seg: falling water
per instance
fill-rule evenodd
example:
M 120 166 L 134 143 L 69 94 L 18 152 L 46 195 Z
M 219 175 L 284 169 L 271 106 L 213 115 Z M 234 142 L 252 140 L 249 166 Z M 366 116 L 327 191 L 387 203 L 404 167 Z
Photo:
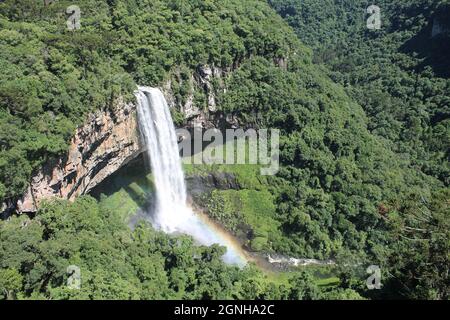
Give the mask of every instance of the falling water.
M 223 258 L 225 262 L 241 265 L 246 264 L 245 259 L 239 249 L 234 246 L 224 235 L 219 233 L 203 219 L 196 215 L 187 205 L 186 187 L 179 154 L 176 133 L 168 105 L 160 89 L 145 87 L 139 87 L 137 92 L 139 125 L 142 137 L 147 148 L 147 154 L 151 164 L 156 190 L 156 199 L 155 210 L 151 220 L 155 227 L 169 233 L 182 233 L 190 235 L 201 244 L 210 245 L 217 243 L 227 247 L 227 252 Z

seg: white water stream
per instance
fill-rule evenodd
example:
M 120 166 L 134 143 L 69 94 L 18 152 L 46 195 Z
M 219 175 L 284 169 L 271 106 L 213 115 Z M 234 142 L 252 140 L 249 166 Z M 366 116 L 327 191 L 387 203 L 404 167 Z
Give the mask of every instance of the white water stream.
M 155 211 L 150 218 L 155 227 L 169 233 L 182 233 L 190 235 L 201 244 L 206 245 L 219 244 L 228 248 L 223 258 L 225 262 L 242 266 L 247 263 L 239 249 L 223 234 L 219 233 L 215 228 L 197 215 L 187 206 L 186 186 L 177 144 L 177 136 L 168 105 L 164 96 L 159 89 L 147 87 L 139 87 L 136 93 L 138 104 L 138 117 L 141 134 L 147 149 L 147 154 L 151 165 L 156 191 L 156 200 Z

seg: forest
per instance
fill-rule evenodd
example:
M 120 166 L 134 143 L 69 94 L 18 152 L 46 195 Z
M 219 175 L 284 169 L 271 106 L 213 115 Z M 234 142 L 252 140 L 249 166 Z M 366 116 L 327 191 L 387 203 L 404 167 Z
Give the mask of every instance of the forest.
M 439 20 L 445 27 L 450 19 L 450 4 L 447 0 L 380 1 L 382 29 L 366 29 L 368 1 L 334 0 L 188 0 L 77 0 L 82 11 L 82 27 L 75 31 L 67 31 L 65 10 L 70 1 L 0 1 L 0 202 L 21 197 L 33 173 L 49 160 L 63 156 L 75 129 L 95 110 L 112 107 L 119 97 L 133 102 L 136 85 L 160 86 L 170 80 L 177 85 L 176 99 L 184 100 L 191 89 L 179 79 L 193 74 L 200 65 L 213 65 L 228 71 L 221 90 L 217 88 L 218 112 L 233 115 L 248 127 L 281 129 L 280 172 L 274 177 L 257 178 L 254 168 L 186 168 L 187 175 L 200 171 L 228 170 L 239 179 L 240 190 L 213 191 L 207 199 L 200 199 L 209 214 L 231 232 L 239 233 L 239 220 L 247 221 L 254 235 L 250 246 L 253 251 L 336 261 L 336 267 L 325 270 L 338 279 L 331 285 L 319 280 L 314 268 L 300 268 L 282 277 L 272 276 L 254 264 L 242 269 L 225 264 L 220 258 L 226 248 L 198 246 L 189 236 L 166 235 L 143 222 L 130 229 L 120 209 L 111 204 L 113 198 L 84 196 L 72 203 L 64 200 L 49 201 L 32 216 L 16 215 L 0 222 L 0 299 L 423 299 L 449 299 L 450 212 L 449 167 L 450 119 L 450 38 L 448 31 L 431 38 L 433 22 Z M 379 265 L 384 273 L 382 290 L 367 290 L 364 266 Z M 83 271 L 82 290 L 68 290 L 66 266 L 79 265 Z M 207 100 L 199 93 L 195 103 L 203 108 Z

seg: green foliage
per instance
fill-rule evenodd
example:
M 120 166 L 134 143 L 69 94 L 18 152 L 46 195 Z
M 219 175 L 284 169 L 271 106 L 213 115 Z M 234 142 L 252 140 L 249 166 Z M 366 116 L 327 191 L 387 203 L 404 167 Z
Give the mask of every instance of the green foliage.
M 274 199 L 268 191 L 260 191 L 247 189 L 241 190 L 213 190 L 211 194 L 206 195 L 206 200 L 204 205 L 209 215 L 214 219 L 222 223 L 226 228 L 244 239 L 248 240 L 251 249 L 255 251 L 271 251 L 272 249 L 269 243 L 280 241 L 281 237 L 280 231 L 278 230 L 279 224 L 275 219 L 275 207 L 273 203 Z
M 16 293 L 21 291 L 22 283 L 23 279 L 21 275 L 17 270 L 13 269 L 0 269 L 0 294 L 5 298 L 9 300 L 15 298 Z
M 448 31 L 431 38 L 433 23 L 448 27 L 450 5 L 448 1 L 380 1 L 375 4 L 381 8 L 382 29 L 378 31 L 368 30 L 366 26 L 367 15 L 362 14 L 371 3 L 361 1 L 269 0 L 271 4 L 294 29 L 301 40 L 314 49 L 314 62 L 324 66 L 323 71 L 344 88 L 347 94 L 362 107 L 368 118 L 367 128 L 370 133 L 381 138 L 377 144 L 371 144 L 367 138 L 350 159 L 352 143 L 360 139 L 361 133 L 345 138 L 345 130 L 334 127 L 331 139 L 323 140 L 334 154 L 338 178 L 333 183 L 333 175 L 311 171 L 311 159 L 324 158 L 304 156 L 304 148 L 314 146 L 312 153 L 320 149 L 320 127 L 315 122 L 298 157 L 302 162 L 306 160 L 307 174 L 291 170 L 289 182 L 296 176 L 299 184 L 307 185 L 309 172 L 323 188 L 323 192 L 288 187 L 283 197 L 287 199 L 287 210 L 297 198 L 313 202 L 313 211 L 301 204 L 295 215 L 284 216 L 282 221 L 295 221 L 290 227 L 300 226 L 308 245 L 318 237 L 322 225 L 312 212 L 319 210 L 323 218 L 331 213 L 331 229 L 324 233 L 322 243 L 328 243 L 327 236 L 332 240 L 331 252 L 345 244 L 337 253 L 337 258 L 344 287 L 352 287 L 363 293 L 360 277 L 351 266 L 375 260 L 382 264 L 389 281 L 378 297 L 426 299 L 447 299 L 448 295 L 448 274 L 444 270 L 448 270 L 448 229 L 449 215 L 442 212 L 448 211 L 448 190 L 438 191 L 442 186 L 448 187 L 449 116 L 450 68 L 448 57 L 450 52 Z M 339 136 L 350 142 L 344 153 L 335 154 L 335 147 L 340 144 Z M 291 138 L 283 147 L 289 147 L 289 165 L 297 160 Z M 304 131 L 301 121 L 305 116 L 303 112 L 294 123 Z M 330 168 L 329 163 L 320 163 L 321 172 Z M 340 112 L 331 121 L 338 123 L 344 113 Z M 381 144 L 396 154 L 380 150 Z M 256 90 L 250 92 L 252 96 L 263 94 Z M 365 177 L 362 184 L 357 183 L 358 177 Z M 351 130 L 352 124 L 345 123 L 344 127 Z M 423 174 L 441 180 L 441 184 Z M 356 115 L 352 117 L 352 122 L 359 122 Z M 378 178 L 375 172 L 383 166 Z M 428 181 L 432 194 L 423 181 Z M 385 203 L 395 203 L 393 209 Z M 317 234 L 312 238 L 307 235 L 312 232 Z M 370 245 L 362 250 L 364 242 Z M 400 168 L 396 168 L 395 162 L 400 163 Z M 307 117 L 308 123 L 315 118 Z M 362 174 L 356 173 L 359 166 Z M 364 215 L 354 214 L 356 210 Z
M 326 292 L 324 295 L 324 299 L 331 300 L 365 300 L 359 293 L 353 290 L 349 289 L 337 289 L 339 290 L 334 290 L 330 292 Z
M 448 272 L 450 265 L 449 255 L 450 249 L 450 206 L 450 191 L 447 189 L 436 192 L 429 198 L 424 198 L 416 194 L 411 194 L 403 203 L 394 205 L 390 209 L 386 218 L 391 238 L 391 249 L 384 263 L 387 270 L 388 280 L 385 285 L 385 294 L 392 297 L 405 297 L 411 299 L 449 299 Z
M 305 282 L 296 282 L 292 287 L 274 282 L 251 265 L 242 269 L 224 264 L 221 259 L 226 249 L 215 245 L 211 247 L 195 246 L 192 238 L 185 236 L 170 236 L 152 229 L 148 223 L 140 222 L 132 231 L 125 222 L 121 212 L 107 209 L 89 197 L 81 197 L 74 203 L 56 201 L 45 204 L 34 219 L 23 216 L 13 218 L 9 221 L 0 221 L 0 298 L 17 299 L 123 299 L 127 300 L 144 299 L 264 299 L 299 298 L 298 291 L 306 292 L 308 298 L 317 298 L 315 286 Z M 69 276 L 65 271 L 69 265 L 79 266 L 81 273 L 81 289 L 69 289 L 66 284 Z
M 125 96 L 134 86 L 131 77 L 127 75 L 117 62 L 113 62 L 107 55 L 111 48 L 105 41 L 104 34 L 88 28 L 89 23 L 95 22 L 86 19 L 86 31 L 72 34 L 64 30 L 64 21 L 57 11 L 53 12 L 56 6 L 44 7 L 43 1 L 33 2 L 28 1 L 17 4 L 13 1 L 3 1 L 0 5 L 0 65 L 2 69 L 0 84 L 0 180 L 3 187 L 0 191 L 1 200 L 16 196 L 24 191 L 31 173 L 51 158 L 61 155 L 68 147 L 68 142 L 73 135 L 76 125 L 81 124 L 86 113 L 109 105 L 120 96 Z M 64 4 L 62 0 L 57 5 L 62 12 Z M 99 14 L 107 14 L 103 9 L 99 6 Z
M 319 298 L 320 292 L 318 286 L 315 284 L 311 275 L 304 271 L 297 275 L 291 280 L 292 284 L 292 289 L 290 293 L 289 298 L 293 300 L 315 300 Z
M 241 212 L 242 203 L 239 197 L 238 191 L 233 190 L 222 192 L 218 190 L 213 190 L 207 201 L 206 206 L 209 215 L 214 219 L 223 223 L 229 230 L 236 231 L 239 223 L 241 222 L 242 216 Z
M 368 127 L 371 132 L 387 140 L 386 145 L 403 157 L 408 157 L 413 165 L 429 175 L 436 177 L 448 185 L 449 174 L 448 157 L 450 130 L 449 114 L 450 68 L 448 57 L 450 53 L 449 33 L 431 38 L 433 23 L 437 20 L 442 25 L 449 21 L 450 13 L 450 3 L 445 0 L 429 0 L 399 1 L 383 0 L 376 3 L 381 9 L 382 29 L 377 31 L 366 29 L 366 19 L 370 16 L 362 14 L 371 3 L 364 1 L 269 0 L 271 4 L 295 30 L 302 41 L 315 49 L 314 61 L 326 65 L 333 80 L 345 86 L 347 93 L 361 105 L 369 118 Z
M 341 287 L 321 289 L 308 272 L 295 273 L 290 284 L 273 282 L 252 267 L 242 270 L 222 264 L 223 247 L 196 247 L 190 237 L 173 237 L 157 232 L 143 222 L 131 231 L 123 220 L 148 202 L 151 186 L 146 177 L 124 182 L 118 191 L 99 202 L 87 196 L 73 203 L 61 201 L 45 204 L 33 220 L 23 216 L 0 222 L 0 294 L 2 298 L 49 299 L 358 299 L 366 293 L 355 266 L 376 261 L 390 273 L 381 296 L 448 299 L 448 191 L 435 191 L 448 183 L 449 123 L 448 119 L 449 91 L 448 38 L 445 34 L 430 40 L 431 19 L 448 17 L 448 1 L 379 1 L 383 11 L 383 30 L 367 31 L 362 15 L 367 4 L 353 1 L 269 0 L 315 54 L 303 46 L 285 22 L 263 1 L 123 0 L 106 1 L 80 0 L 82 28 L 74 32 L 66 31 L 64 11 L 70 1 L 60 1 L 45 7 L 42 1 L 4 1 L 0 5 L 0 201 L 17 197 L 26 189 L 33 171 L 65 152 L 75 129 L 91 111 L 113 107 L 117 99 L 132 100 L 135 84 L 161 86 L 170 81 L 177 102 L 184 102 L 189 93 L 194 93 L 194 103 L 201 108 L 206 105 L 205 94 L 192 86 L 191 75 L 201 65 L 210 64 L 226 70 L 222 90 L 216 90 L 219 112 L 235 116 L 246 126 L 281 129 L 280 172 L 276 177 L 259 177 L 259 166 L 211 166 L 205 169 L 235 174 L 239 190 L 214 191 L 205 204 L 211 215 L 233 231 L 250 231 L 250 247 L 257 251 L 275 251 L 295 257 L 337 258 Z M 82 269 L 82 290 L 68 290 L 66 267 L 75 263 Z M 173 110 L 174 121 L 181 125 L 184 116 Z
M 189 80 L 199 65 L 211 64 L 227 69 L 249 57 L 259 55 L 274 59 L 287 56 L 294 46 L 298 54 L 306 54 L 287 26 L 264 2 L 256 0 L 243 2 L 239 0 L 215 1 L 148 0 L 144 1 L 122 0 L 101 2 L 90 0 L 81 0 L 76 3 L 81 9 L 81 29 L 71 32 L 66 29 L 65 9 L 72 3 L 68 1 L 58 1 L 47 6 L 41 1 L 21 1 L 8 0 L 0 2 L 0 64 L 2 71 L 0 82 L 0 200 L 17 197 L 25 190 L 32 172 L 48 160 L 64 153 L 76 126 L 82 123 L 87 113 L 102 108 L 112 107 L 118 98 L 132 99 L 135 83 L 152 86 L 160 86 L 173 79 L 175 98 L 182 102 L 192 89 Z M 179 124 L 184 120 L 181 114 L 174 112 L 175 119 Z M 196 91 L 197 104 L 204 99 L 203 95 Z
M 376 138 L 368 132 L 364 112 L 359 106 L 352 102 L 341 88 L 335 85 L 314 65 L 302 62 L 292 57 L 288 71 L 263 58 L 254 58 L 242 64 L 241 68 L 227 79 L 227 92 L 220 96 L 222 109 L 250 122 L 255 121 L 259 127 L 281 128 L 280 162 L 282 166 L 278 175 L 267 179 L 266 188 L 275 195 L 276 217 L 285 236 L 273 244 L 273 249 L 291 256 L 304 256 L 326 258 L 335 255 L 344 247 L 363 252 L 372 241 L 373 231 L 379 226 L 378 205 L 385 200 L 394 197 L 405 190 L 405 186 L 415 185 L 419 188 L 428 189 L 422 176 L 407 168 L 407 163 L 397 158 Z M 433 185 L 433 179 L 424 179 Z

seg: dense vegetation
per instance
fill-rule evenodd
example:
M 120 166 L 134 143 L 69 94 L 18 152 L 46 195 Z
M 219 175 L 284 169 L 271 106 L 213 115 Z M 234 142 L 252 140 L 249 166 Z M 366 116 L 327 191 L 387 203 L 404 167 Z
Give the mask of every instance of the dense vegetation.
M 110 106 L 118 96 L 132 97 L 135 83 L 158 86 L 170 78 L 173 72 L 185 76 L 200 65 L 208 63 L 229 68 L 252 55 L 262 55 L 275 58 L 285 56 L 296 40 L 282 20 L 261 1 L 244 1 L 232 0 L 225 3 L 214 1 L 151 1 L 117 0 L 105 1 L 83 0 L 76 2 L 81 9 L 82 27 L 74 32 L 67 30 L 65 10 L 73 2 L 67 1 L 58 1 L 46 6 L 43 1 L 28 0 L 22 1 L 7 0 L 0 3 L 0 64 L 3 70 L 0 85 L 0 201 L 19 195 L 24 191 L 31 173 L 49 158 L 59 155 L 66 150 L 68 141 L 74 130 L 75 125 L 82 123 L 85 113 Z M 186 94 L 186 87 L 175 88 L 181 97 Z
M 143 223 L 130 230 L 125 220 L 146 202 L 147 191 L 132 183 L 127 188 L 133 196 L 122 190 L 98 201 L 86 196 L 73 203 L 59 202 L 46 204 L 32 220 L 23 216 L 0 222 L 0 293 L 6 298 L 121 298 L 132 299 L 177 298 L 300 299 L 377 297 L 412 298 L 448 298 L 449 232 L 448 186 L 449 98 L 448 61 L 435 53 L 437 46 L 445 57 L 446 41 L 438 36 L 421 56 L 413 54 L 415 46 L 403 46 L 409 39 L 413 45 L 434 14 L 447 15 L 444 2 L 433 1 L 388 4 L 382 31 L 360 29 L 361 5 L 346 1 L 330 1 L 326 7 L 321 1 L 269 1 L 314 51 L 304 48 L 290 27 L 263 0 L 198 1 L 81 0 L 82 28 L 74 32 L 66 31 L 64 10 L 70 2 L 20 1 L 7 0 L 0 3 L 0 62 L 3 72 L 0 82 L 0 200 L 16 197 L 26 188 L 30 174 L 48 159 L 63 154 L 74 129 L 92 110 L 111 107 L 117 98 L 131 99 L 135 83 L 158 86 L 172 79 L 177 99 L 184 99 L 189 89 L 184 81 L 199 65 L 214 64 L 230 72 L 220 85 L 228 90 L 216 90 L 220 112 L 232 113 L 246 126 L 281 129 L 281 170 L 276 177 L 256 178 L 256 167 L 207 167 L 199 171 L 228 171 L 237 177 L 240 190 L 217 190 L 201 200 L 209 214 L 235 233 L 243 232 L 242 225 L 250 229 L 249 248 L 259 252 L 274 252 L 297 257 L 334 258 L 339 265 L 333 272 L 341 278 L 338 286 L 322 290 L 308 272 L 293 273 L 286 282 L 274 281 L 252 267 L 242 270 L 224 265 L 219 258 L 223 248 L 196 247 L 190 238 L 166 236 Z M 384 290 L 367 293 L 361 268 L 371 264 L 382 266 Z M 81 266 L 84 281 L 81 292 L 66 289 L 67 265 Z M 119 212 L 124 201 L 128 204 L 125 213 Z
M 307 271 L 292 272 L 285 280 L 266 276 L 252 265 L 242 270 L 237 267 L 227 266 L 221 259 L 225 248 L 216 246 L 208 247 L 195 246 L 191 238 L 184 236 L 171 236 L 153 230 L 148 223 L 140 222 L 130 230 L 123 217 L 133 200 L 119 193 L 120 201 L 115 203 L 115 197 L 105 198 L 98 202 L 90 197 L 82 197 L 72 204 L 64 201 L 50 203 L 42 207 L 35 219 L 23 216 L 0 222 L 0 298 L 15 299 L 251 299 L 326 299 L 345 298 L 360 299 L 359 294 L 353 290 L 341 287 L 323 285 Z M 70 289 L 66 283 L 71 274 L 66 271 L 71 264 L 81 269 L 81 290 Z M 136 191 L 148 184 L 142 180 L 139 184 L 133 183 Z M 129 199 L 129 205 L 123 205 Z
M 389 284 L 382 293 L 413 298 L 448 298 L 448 273 L 440 271 L 449 268 L 448 252 L 449 220 L 448 196 L 450 124 L 449 119 L 450 89 L 450 24 L 450 2 L 434 0 L 402 1 L 377 1 L 376 5 L 381 8 L 381 30 L 369 30 L 365 23 L 369 16 L 366 11 L 372 3 L 361 1 L 269 0 L 271 4 L 295 30 L 301 41 L 314 49 L 314 62 L 326 66 L 325 72 L 336 82 L 343 86 L 347 94 L 363 108 L 368 118 L 367 127 L 371 133 L 381 138 L 383 145 L 398 154 L 394 158 L 407 160 L 409 167 L 440 180 L 443 184 L 434 185 L 431 189 L 447 188 L 429 195 L 421 187 L 406 194 L 400 191 L 393 199 L 389 194 L 390 188 L 384 188 L 383 202 L 378 202 L 378 211 L 384 221 L 369 232 L 378 239 L 368 241 L 375 246 L 366 252 L 374 254 L 383 261 L 382 256 L 389 257 L 382 262 L 390 281 L 396 285 L 395 290 Z M 445 31 L 432 37 L 432 29 L 436 23 Z M 418 185 L 405 181 L 403 186 L 411 189 Z M 392 221 L 398 223 L 395 233 L 392 228 Z
M 443 28 L 450 30 L 450 4 L 447 0 L 377 1 L 376 5 L 381 8 L 381 30 L 371 30 L 367 28 L 366 21 L 370 15 L 365 13 L 371 3 L 365 1 L 269 0 L 271 4 L 295 30 L 302 42 L 313 48 L 315 62 L 326 65 L 330 70 L 329 74 L 333 80 L 346 88 L 346 92 L 363 107 L 369 119 L 368 127 L 371 132 L 385 139 L 387 146 L 427 174 L 436 177 L 448 185 L 450 174 L 449 162 L 450 136 L 449 108 L 450 98 L 450 36 L 448 32 L 432 37 L 433 25 L 437 23 Z

